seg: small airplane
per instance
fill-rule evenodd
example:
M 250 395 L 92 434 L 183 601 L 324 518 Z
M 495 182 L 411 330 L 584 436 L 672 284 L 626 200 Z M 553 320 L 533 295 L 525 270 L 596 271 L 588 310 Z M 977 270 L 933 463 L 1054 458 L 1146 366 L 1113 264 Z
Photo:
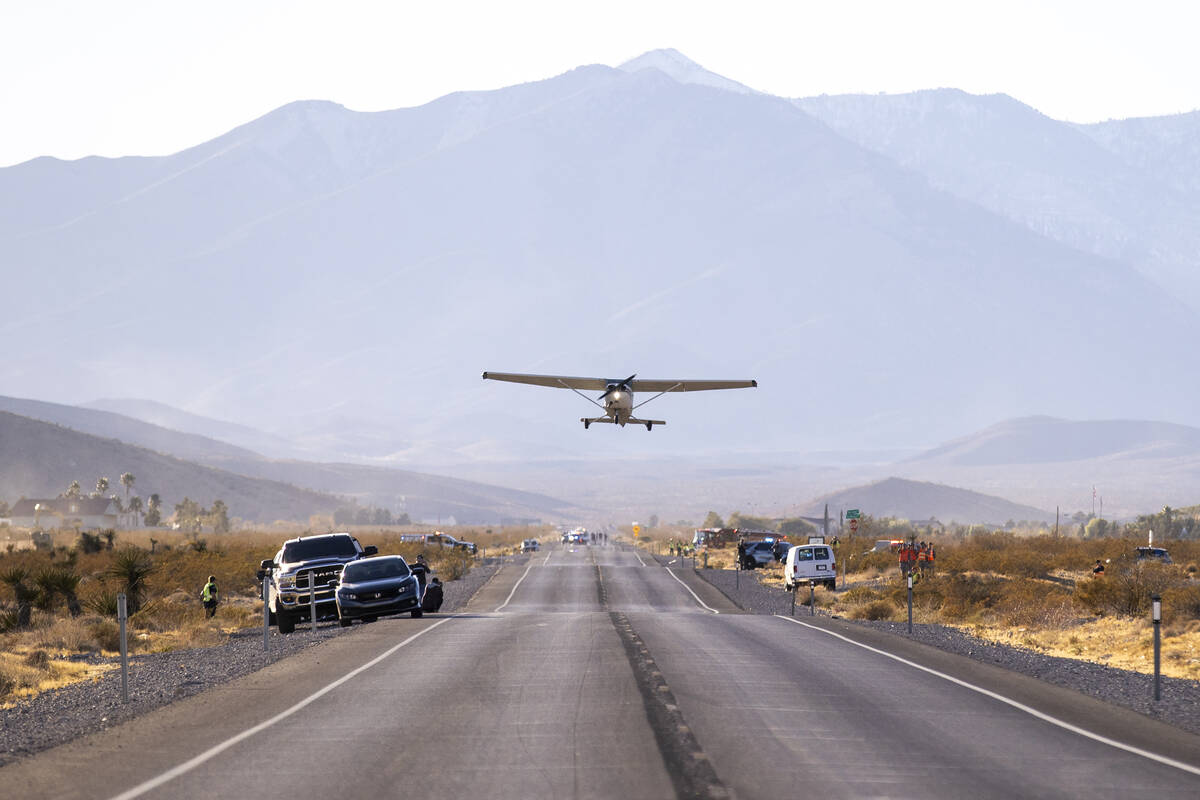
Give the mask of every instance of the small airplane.
M 586 430 L 592 423 L 609 423 L 624 426 L 629 423 L 645 425 L 648 432 L 655 425 L 666 425 L 664 420 L 639 419 L 633 416 L 634 410 L 668 392 L 679 392 L 757 387 L 757 380 L 680 380 L 636 379 L 636 374 L 622 380 L 615 379 L 489 372 L 485 372 L 481 376 L 485 379 L 569 389 L 602 409 L 606 416 L 580 418 Z M 651 397 L 634 406 L 633 400 L 635 391 L 657 392 Z M 604 391 L 596 401 L 582 391 Z

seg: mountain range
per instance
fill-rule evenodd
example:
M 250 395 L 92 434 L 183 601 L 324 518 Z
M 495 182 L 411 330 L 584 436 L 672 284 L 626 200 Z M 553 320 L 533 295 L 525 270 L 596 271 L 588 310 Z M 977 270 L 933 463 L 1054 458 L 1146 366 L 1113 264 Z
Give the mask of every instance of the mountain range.
M 654 51 L 618 67 L 588 65 L 546 80 L 491 91 L 455 93 L 418 107 L 361 114 L 327 101 L 297 101 L 179 154 L 149 158 L 38 159 L 0 170 L 0 258 L 10 303 L 0 329 L 20 343 L 0 367 L 0 392 L 131 414 L 251 452 L 207 455 L 271 477 L 295 478 L 279 462 L 298 460 L 450 473 L 582 503 L 627 503 L 620 486 L 704 477 L 702 468 L 775 465 L 770 480 L 715 479 L 772 503 L 761 486 L 808 474 L 814 494 L 855 476 L 805 465 L 799 454 L 835 450 L 924 450 L 1004 420 L 1044 415 L 1073 420 L 1157 419 L 1199 426 L 1198 392 L 1200 160 L 1195 115 L 1080 125 L 1053 120 L 1009 97 L 940 90 L 903 95 L 782 98 L 755 91 L 670 51 Z M 669 423 L 652 431 L 582 429 L 578 419 L 592 408 L 570 392 L 481 382 L 482 370 L 625 376 L 757 378 L 759 389 L 662 397 L 648 409 Z M 902 477 L 939 481 L 959 473 L 975 488 L 1037 489 L 1041 478 L 1020 480 L 1009 465 L 967 463 L 988 448 L 905 463 Z M 1176 458 L 1171 492 L 1197 491 L 1191 467 Z M 345 482 L 326 472 L 329 492 L 376 485 L 376 472 Z M 1141 481 L 1130 465 L 1107 460 L 1105 478 Z M 1071 473 L 1047 492 L 1091 483 Z
M 0 439 L 5 454 L 0 467 L 0 498 L 10 502 L 20 497 L 54 497 L 76 479 L 86 488 L 99 476 L 108 476 L 113 484 L 123 472 L 133 472 L 139 495 L 159 494 L 167 511 L 186 496 L 208 507 L 216 498 L 225 501 L 233 515 L 250 522 L 299 521 L 349 505 L 386 508 L 396 514 L 406 513 L 415 521 L 456 521 L 462 523 L 493 523 L 575 519 L 587 511 L 552 497 L 462 479 L 359 464 L 319 463 L 290 459 L 275 459 L 207 437 L 171 429 L 112 412 L 0 396 Z M 146 406 L 161 416 L 165 409 Z M 228 428 L 244 434 L 245 428 Z

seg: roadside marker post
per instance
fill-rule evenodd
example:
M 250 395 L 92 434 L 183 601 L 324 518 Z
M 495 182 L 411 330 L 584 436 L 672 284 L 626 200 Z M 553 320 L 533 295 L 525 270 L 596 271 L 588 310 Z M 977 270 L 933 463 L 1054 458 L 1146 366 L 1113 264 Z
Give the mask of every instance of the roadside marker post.
M 315 585 L 315 570 L 309 570 L 310 609 L 311 629 L 312 633 L 316 633 L 317 625 L 315 595 L 316 590 Z
M 798 584 L 793 583 L 792 587 L 791 610 L 791 616 L 795 617 L 796 601 L 796 597 L 798 589 Z
M 810 616 L 815 616 L 815 581 L 810 579 L 810 596 L 809 600 L 810 612 Z
M 125 593 L 118 593 L 117 598 L 117 613 L 119 624 L 122 697 L 124 703 L 128 703 L 128 660 L 127 637 L 127 599 Z
M 264 574 L 262 585 L 263 613 L 263 636 L 264 652 L 269 652 L 270 615 L 269 608 L 269 575 Z
M 1160 634 L 1161 612 L 1161 597 L 1156 594 L 1151 596 L 1152 604 L 1152 610 L 1154 661 L 1154 675 L 1153 698 L 1156 702 L 1160 700 Z
M 912 610 L 913 588 L 913 577 L 911 573 L 907 577 L 907 602 L 908 624 L 908 633 L 912 634 L 912 624 L 913 614 Z

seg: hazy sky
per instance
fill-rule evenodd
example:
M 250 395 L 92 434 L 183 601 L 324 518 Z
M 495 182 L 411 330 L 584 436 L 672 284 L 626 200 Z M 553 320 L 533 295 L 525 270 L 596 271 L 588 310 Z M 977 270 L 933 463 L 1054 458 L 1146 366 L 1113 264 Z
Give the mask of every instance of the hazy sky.
M 1082 121 L 1172 113 L 1200 108 L 1200 5 L 1195 2 L 1075 0 L 812 2 L 668 2 L 612 0 L 588 3 L 566 0 L 487 2 L 316 2 L 309 0 L 166 2 L 159 0 L 0 0 L 0 166 L 42 155 L 76 158 L 86 155 L 165 154 L 204 141 L 294 99 L 327 99 L 361 111 L 416 105 L 455 90 L 491 88 L 548 77 L 584 63 L 620 63 L 649 49 L 674 47 L 705 67 L 764 91 L 786 96 L 852 92 L 895 92 L 950 86 L 976 93 L 1006 92 L 1056 118 Z

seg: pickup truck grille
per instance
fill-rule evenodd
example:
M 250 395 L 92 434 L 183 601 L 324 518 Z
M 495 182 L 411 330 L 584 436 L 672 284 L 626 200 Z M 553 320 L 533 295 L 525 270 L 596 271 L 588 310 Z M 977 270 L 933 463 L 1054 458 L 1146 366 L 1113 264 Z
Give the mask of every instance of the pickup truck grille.
M 341 565 L 319 568 L 312 571 L 315 585 L 319 591 L 324 588 L 328 588 L 330 584 L 341 572 Z M 302 570 L 296 574 L 296 589 L 309 589 L 309 581 L 310 571 L 306 570 Z

